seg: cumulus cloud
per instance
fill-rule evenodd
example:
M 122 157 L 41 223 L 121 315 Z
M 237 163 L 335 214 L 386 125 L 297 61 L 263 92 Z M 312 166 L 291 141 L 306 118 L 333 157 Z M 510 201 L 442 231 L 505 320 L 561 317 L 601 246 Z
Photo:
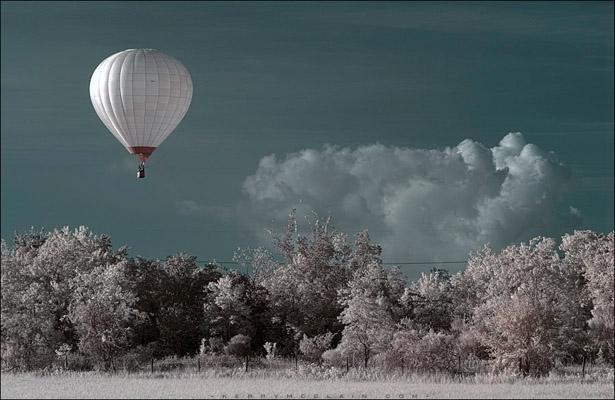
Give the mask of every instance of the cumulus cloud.
M 526 142 L 521 133 L 509 133 L 492 149 L 467 138 L 455 147 L 435 150 L 389 147 L 377 144 L 352 149 L 326 146 L 320 150 L 308 149 L 288 155 L 282 160 L 273 155 L 262 158 L 255 173 L 246 178 L 243 187 L 249 212 L 262 226 L 273 221 L 283 221 L 291 208 L 297 208 L 299 215 L 315 211 L 321 215 L 333 215 L 337 227 L 349 233 L 368 227 L 371 237 L 383 245 L 385 260 L 464 260 L 469 252 L 488 242 L 497 247 L 529 238 L 534 235 L 544 235 L 570 228 L 580 216 L 577 209 L 559 206 L 561 194 L 570 178 L 567 170 L 552 154 Z

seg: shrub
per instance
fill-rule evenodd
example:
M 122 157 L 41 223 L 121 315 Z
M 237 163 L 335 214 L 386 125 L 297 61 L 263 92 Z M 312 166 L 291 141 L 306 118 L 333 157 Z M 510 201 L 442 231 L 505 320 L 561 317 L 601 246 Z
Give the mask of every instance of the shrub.
M 321 356 L 322 360 L 324 360 L 329 366 L 341 368 L 341 367 L 345 367 L 346 363 L 346 357 L 342 355 L 342 352 L 338 349 L 331 349 L 323 352 Z
M 245 367 L 246 373 L 248 370 L 248 362 L 249 356 L 251 352 L 251 338 L 245 335 L 239 334 L 234 336 L 233 336 L 225 348 L 225 353 L 235 356 L 238 358 L 245 358 Z
M 313 362 L 321 363 L 322 359 L 321 358 L 322 354 L 330 348 L 334 335 L 333 333 L 327 331 L 327 333 L 319 335 L 309 338 L 305 335 L 299 344 L 299 348 L 301 352 L 305 355 L 307 359 Z

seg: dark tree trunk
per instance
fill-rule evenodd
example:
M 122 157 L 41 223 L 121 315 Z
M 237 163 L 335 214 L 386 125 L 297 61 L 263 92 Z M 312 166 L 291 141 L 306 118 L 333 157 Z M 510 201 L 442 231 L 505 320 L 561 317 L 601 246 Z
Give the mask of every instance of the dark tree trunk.
M 523 373 L 522 359 L 523 358 L 519 357 L 518 362 L 519 365 L 518 366 L 519 372 Z

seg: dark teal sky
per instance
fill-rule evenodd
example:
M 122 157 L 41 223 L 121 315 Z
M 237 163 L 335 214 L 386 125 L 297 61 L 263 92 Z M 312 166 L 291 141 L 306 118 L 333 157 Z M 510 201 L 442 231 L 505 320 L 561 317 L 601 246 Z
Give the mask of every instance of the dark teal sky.
M 274 152 L 279 156 L 328 143 L 354 147 L 378 142 L 388 146 L 443 149 L 470 138 L 492 148 L 508 132 L 522 131 L 527 141 L 554 153 L 572 172 L 572 187 L 563 200 L 581 211 L 584 220 L 576 227 L 605 231 L 613 230 L 613 2 L 546 3 L 414 3 L 311 3 L 87 2 L 2 2 L 1 121 L 1 231 L 3 239 L 30 227 L 88 226 L 96 232 L 110 234 L 115 245 L 129 244 L 132 254 L 159 258 L 182 249 L 205 259 L 229 260 L 235 247 L 255 245 L 253 231 L 229 217 L 217 218 L 215 210 L 228 210 L 243 199 L 242 185 L 246 177 L 254 173 L 261 158 Z M 146 180 L 135 180 L 135 162 L 98 119 L 89 99 L 89 81 L 94 68 L 108 55 L 129 48 L 156 48 L 181 60 L 191 72 L 194 86 L 193 104 L 179 127 L 152 157 Z M 191 199 L 212 212 L 185 215 L 177 205 Z M 335 224 L 343 230 L 345 221 Z

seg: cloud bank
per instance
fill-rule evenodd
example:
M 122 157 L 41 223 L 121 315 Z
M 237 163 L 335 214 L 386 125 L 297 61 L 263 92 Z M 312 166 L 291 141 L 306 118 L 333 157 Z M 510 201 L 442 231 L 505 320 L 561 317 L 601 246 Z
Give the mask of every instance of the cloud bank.
M 333 215 L 337 227 L 348 233 L 368 227 L 371 237 L 383 246 L 385 261 L 406 261 L 464 260 L 469 252 L 488 242 L 497 248 L 538 234 L 546 235 L 570 228 L 580 219 L 579 210 L 560 204 L 561 194 L 570 178 L 568 171 L 554 156 L 525 141 L 521 133 L 509 133 L 494 147 L 490 149 L 468 138 L 452 148 L 433 150 L 392 147 L 376 144 L 353 149 L 326 146 L 319 150 L 308 149 L 288 155 L 281 161 L 274 154 L 262 158 L 255 173 L 246 178 L 243 187 L 247 200 L 247 209 L 258 226 L 271 226 L 273 221 L 282 222 L 291 208 L 297 208 L 299 217 L 315 211 L 321 215 Z

